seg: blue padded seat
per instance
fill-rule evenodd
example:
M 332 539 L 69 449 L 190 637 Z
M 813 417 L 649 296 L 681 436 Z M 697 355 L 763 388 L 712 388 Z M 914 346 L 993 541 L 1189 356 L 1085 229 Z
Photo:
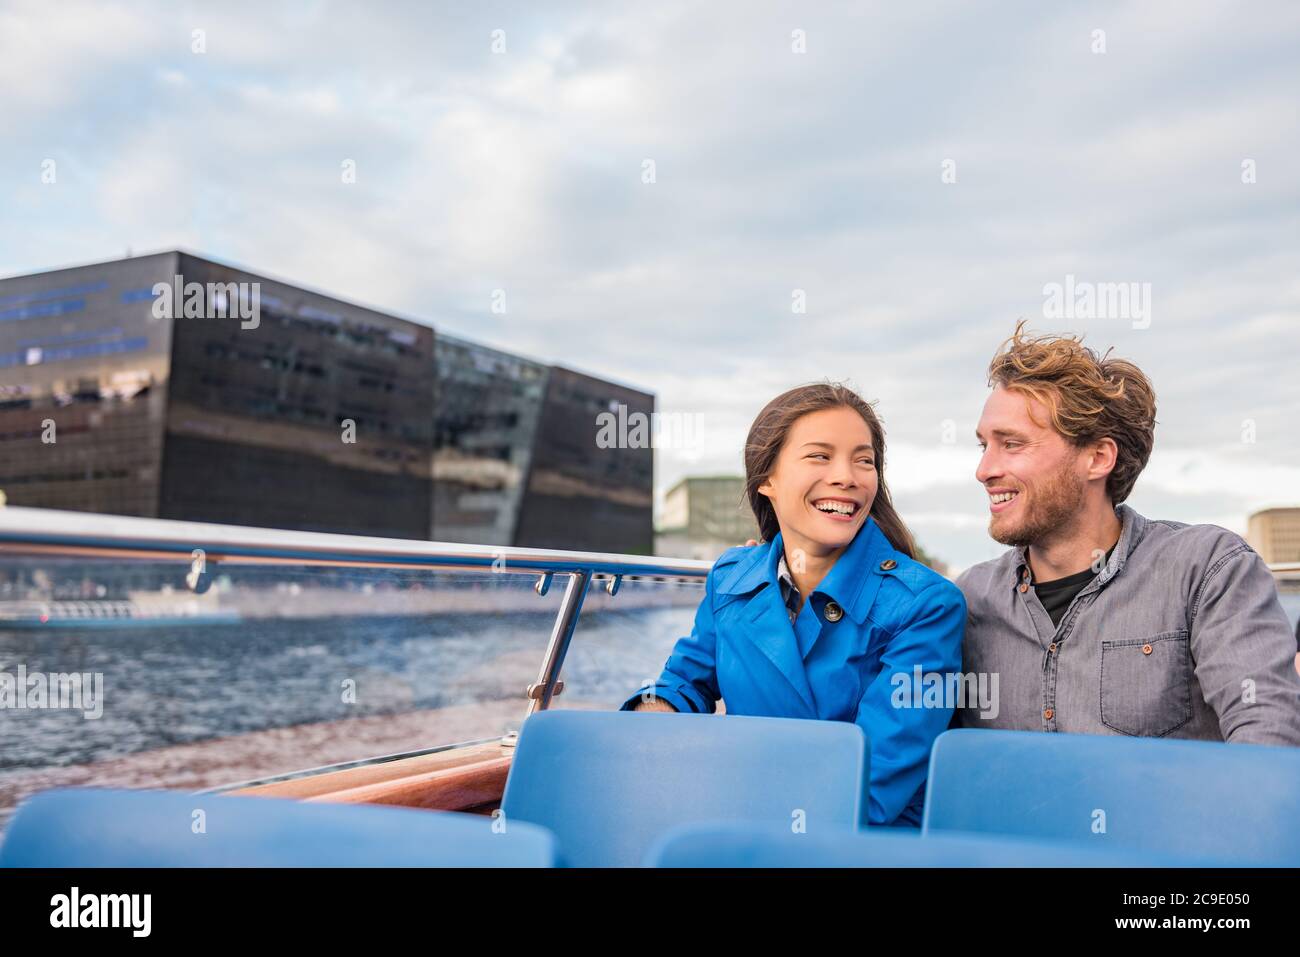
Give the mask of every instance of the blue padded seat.
M 638 866 L 649 846 L 665 829 L 688 822 L 721 818 L 789 824 L 799 814 L 811 833 L 866 825 L 869 751 L 865 733 L 854 723 L 754 716 L 551 710 L 534 713 L 523 723 L 501 805 L 508 821 L 528 821 L 555 832 L 564 864 L 576 866 Z
M 204 795 L 173 791 L 73 788 L 40 792 L 24 802 L 10 822 L 0 846 L 0 867 L 364 867 L 477 866 L 548 867 L 556 864 L 556 841 L 546 830 L 520 822 L 494 833 L 490 816 L 378 806 L 305 802 L 265 797 Z
M 1300 748 L 1148 738 L 956 728 L 941 735 L 932 749 L 923 826 L 924 833 L 954 830 L 1058 840 L 1074 840 L 1153 853 L 1184 854 L 1236 865 L 1300 866 Z
M 880 828 L 829 834 L 797 834 L 788 827 L 721 822 L 685 825 L 668 830 L 647 852 L 647 866 L 673 868 L 1026 867 L 1167 867 L 1209 863 L 1140 853 L 1130 849 L 1092 846 L 1077 842 L 1057 842 L 974 834 L 940 833 L 924 836 Z

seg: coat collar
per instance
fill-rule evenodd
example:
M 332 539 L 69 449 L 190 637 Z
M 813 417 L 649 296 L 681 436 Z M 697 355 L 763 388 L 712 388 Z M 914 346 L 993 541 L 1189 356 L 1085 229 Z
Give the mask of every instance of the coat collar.
M 776 569 L 783 551 L 782 536 L 778 533 L 770 543 L 752 548 L 718 579 L 717 592 L 738 597 L 754 593 L 746 612 L 745 634 L 776 666 L 802 700 L 806 709 L 805 717 L 818 718 L 815 702 L 786 608 L 781 598 Z M 857 624 L 864 622 L 887 571 L 879 566 L 883 560 L 900 557 L 869 515 L 862 528 L 815 591 L 840 605 Z
M 891 545 L 872 517 L 868 516 L 863 526 L 815 591 L 840 605 L 859 624 L 864 621 L 880 584 L 881 562 L 902 557 Z M 745 595 L 767 584 L 779 593 L 777 567 L 783 552 L 782 534 L 778 533 L 771 542 L 751 548 L 718 582 L 718 591 L 723 594 Z

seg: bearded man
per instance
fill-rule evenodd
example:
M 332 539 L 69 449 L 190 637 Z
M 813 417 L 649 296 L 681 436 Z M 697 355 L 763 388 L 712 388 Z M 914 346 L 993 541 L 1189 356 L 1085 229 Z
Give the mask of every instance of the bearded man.
M 975 476 L 988 493 L 991 537 L 1012 548 L 999 558 L 969 568 L 957 579 L 968 605 L 964 671 L 999 675 L 999 703 L 995 709 L 958 708 L 953 726 L 1195 739 L 1300 746 L 1300 685 L 1294 639 L 1271 573 L 1258 554 L 1239 536 L 1218 526 L 1147 519 L 1124 504 L 1148 460 L 1154 437 L 1155 399 L 1151 383 L 1135 364 L 1088 350 L 1076 336 L 1024 337 L 1020 323 L 989 366 L 990 393 L 976 431 L 983 452 Z

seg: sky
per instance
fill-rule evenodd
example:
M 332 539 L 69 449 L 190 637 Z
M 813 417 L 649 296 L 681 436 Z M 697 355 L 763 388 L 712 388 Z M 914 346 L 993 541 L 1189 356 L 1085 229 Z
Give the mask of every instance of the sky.
M 963 3 L 330 3 L 0 2 L 0 276 L 179 248 L 427 323 L 445 332 L 653 391 L 659 412 L 691 421 L 690 430 L 666 431 L 655 461 L 658 494 L 687 474 L 741 474 L 743 438 L 755 414 L 773 395 L 806 381 L 846 381 L 875 403 L 888 435 L 885 475 L 900 511 L 926 549 L 958 570 L 1005 550 L 987 537 L 987 499 L 974 477 L 988 361 L 1021 317 L 1036 331 L 1085 334 L 1087 344 L 1136 361 L 1154 381 L 1158 401 L 1156 450 L 1129 503 L 1150 517 L 1219 524 L 1242 533 L 1254 508 L 1300 504 L 1300 120 L 1300 5 L 1291 2 Z M 1123 284 L 1136 295 L 1127 308 L 1053 311 L 1050 288 Z

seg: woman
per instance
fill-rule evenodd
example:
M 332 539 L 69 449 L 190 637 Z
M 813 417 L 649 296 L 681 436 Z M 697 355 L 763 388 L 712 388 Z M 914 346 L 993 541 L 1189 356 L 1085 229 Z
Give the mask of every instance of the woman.
M 792 389 L 769 402 L 752 424 L 745 447 L 746 491 L 764 544 L 728 549 L 712 567 L 691 635 L 678 641 L 659 679 L 625 701 L 620 710 L 714 712 L 717 699 L 724 699 L 728 714 L 853 721 L 862 727 L 871 741 L 869 823 L 919 826 L 930 748 L 952 718 L 952 706 L 923 707 L 910 692 L 916 666 L 924 673 L 959 673 L 966 607 L 958 587 L 915 560 L 912 537 L 892 506 L 883 473 L 885 446 L 883 430 L 871 406 L 851 389 L 837 384 L 815 384 Z

